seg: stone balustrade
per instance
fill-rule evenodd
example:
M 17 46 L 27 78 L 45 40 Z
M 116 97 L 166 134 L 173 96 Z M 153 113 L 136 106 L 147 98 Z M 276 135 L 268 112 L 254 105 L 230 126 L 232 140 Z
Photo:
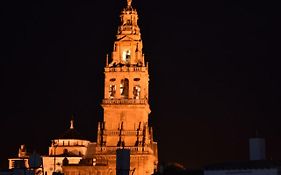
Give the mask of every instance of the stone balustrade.
M 143 131 L 132 130 L 128 130 L 116 131 L 105 130 L 104 129 L 103 134 L 113 136 L 119 136 L 121 133 L 121 135 L 132 136 L 138 136 L 136 135 L 140 136 L 143 136 Z
M 121 67 L 107 67 L 105 68 L 105 72 L 143 72 L 147 71 L 147 67 L 140 67 L 134 66 L 130 67 L 125 66 Z
M 132 155 L 132 153 L 134 153 L 141 152 L 142 154 L 145 153 L 153 153 L 153 151 L 151 147 L 149 146 L 143 146 L 145 147 L 139 146 L 128 147 L 124 146 L 126 147 L 121 147 L 119 148 L 130 149 Z M 109 153 L 116 154 L 116 149 L 117 151 L 118 147 L 112 147 L 106 146 L 108 147 L 99 147 L 102 149 L 98 149 L 95 151 L 100 152 L 104 152 Z
M 102 104 L 109 105 L 116 105 L 120 104 L 121 105 L 126 104 L 124 105 L 133 104 L 148 104 L 148 100 L 146 99 L 103 99 L 102 102 Z

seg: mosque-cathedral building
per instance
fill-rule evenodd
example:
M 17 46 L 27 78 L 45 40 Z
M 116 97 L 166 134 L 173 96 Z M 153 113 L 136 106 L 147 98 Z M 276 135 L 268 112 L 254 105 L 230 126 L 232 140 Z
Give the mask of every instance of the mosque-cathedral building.
M 48 155 L 42 156 L 42 165 L 41 174 L 50 175 L 54 172 L 60 172 L 66 175 L 116 175 L 116 150 L 121 148 L 130 150 L 130 174 L 139 175 L 149 175 L 155 172 L 158 162 L 157 142 L 154 141 L 152 129 L 148 124 L 148 118 L 150 113 L 150 109 L 148 101 L 149 97 L 149 80 L 148 65 L 145 61 L 144 55 L 142 51 L 143 46 L 140 29 L 137 23 L 138 19 L 137 11 L 132 6 L 131 0 L 127 0 L 127 6 L 121 11 L 120 18 L 120 23 L 113 46 L 113 51 L 111 55 L 106 57 L 106 64 L 104 70 L 105 77 L 104 82 L 104 97 L 101 104 L 104 112 L 103 121 L 98 123 L 97 142 L 92 142 L 82 138 L 75 129 L 73 120 L 71 120 L 69 129 L 59 138 L 52 140 L 49 150 Z M 9 168 L 14 168 L 16 160 L 28 160 L 29 155 L 26 152 L 25 146 L 20 146 L 18 157 L 9 159 Z

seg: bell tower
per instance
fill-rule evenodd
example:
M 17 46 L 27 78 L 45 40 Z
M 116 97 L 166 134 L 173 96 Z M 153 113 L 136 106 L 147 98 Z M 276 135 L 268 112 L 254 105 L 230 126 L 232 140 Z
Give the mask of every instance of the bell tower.
M 116 165 L 116 149 L 122 147 L 130 150 L 130 170 L 134 174 L 139 175 L 152 174 L 156 168 L 158 161 L 157 148 L 157 144 L 153 139 L 152 127 L 149 126 L 148 119 L 150 113 L 150 109 L 148 101 L 149 97 L 149 82 L 148 65 L 145 61 L 142 51 L 143 45 L 141 37 L 140 29 L 137 23 L 138 19 L 137 11 L 132 6 L 132 0 L 127 0 L 127 6 L 121 11 L 120 18 L 120 23 L 113 46 L 112 54 L 106 58 L 106 65 L 104 69 L 105 78 L 104 82 L 104 98 L 101 103 L 104 112 L 103 121 L 99 122 L 98 129 L 96 151 L 96 158 L 97 162 L 105 162 L 114 169 Z

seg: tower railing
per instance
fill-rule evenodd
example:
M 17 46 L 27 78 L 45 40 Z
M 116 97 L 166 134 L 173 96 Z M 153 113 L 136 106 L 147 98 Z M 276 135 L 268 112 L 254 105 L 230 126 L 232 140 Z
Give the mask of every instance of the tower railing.
M 147 67 L 140 67 L 134 66 L 130 67 L 125 66 L 121 67 L 107 67 L 105 68 L 105 72 L 143 72 L 147 71 Z
M 143 154 L 147 153 L 145 154 L 153 153 L 153 150 L 151 146 L 133 146 L 117 147 L 113 146 L 115 147 L 106 146 L 108 147 L 100 147 L 100 149 L 97 149 L 96 152 L 102 152 L 115 154 L 117 149 L 120 148 L 126 149 L 130 149 L 131 153 L 138 153 L 138 152 Z
M 111 105 L 116 105 L 131 104 L 148 104 L 148 100 L 146 99 L 103 99 L 102 102 L 102 104 Z
M 121 133 L 121 135 L 130 136 L 134 136 L 138 135 L 139 136 L 143 136 L 143 130 L 138 131 L 136 130 L 122 130 L 120 133 L 120 130 L 105 130 L 104 129 L 103 134 L 113 136 L 119 136 Z

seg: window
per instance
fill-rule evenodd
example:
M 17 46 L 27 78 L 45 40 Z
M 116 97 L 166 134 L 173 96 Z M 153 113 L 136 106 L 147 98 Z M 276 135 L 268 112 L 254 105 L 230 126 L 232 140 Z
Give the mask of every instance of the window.
M 129 81 L 126 77 L 125 79 L 122 79 L 121 82 L 120 87 L 120 91 L 121 97 L 126 98 L 128 98 L 129 88 Z
M 122 56 L 123 61 L 127 63 L 130 61 L 131 55 L 130 50 L 124 50 Z
M 115 97 L 116 91 L 116 85 L 110 85 L 109 90 L 109 98 L 111 98 L 111 99 Z
M 141 89 L 139 85 L 138 85 L 134 87 L 133 91 L 134 99 L 139 99 L 140 97 L 140 93 Z

